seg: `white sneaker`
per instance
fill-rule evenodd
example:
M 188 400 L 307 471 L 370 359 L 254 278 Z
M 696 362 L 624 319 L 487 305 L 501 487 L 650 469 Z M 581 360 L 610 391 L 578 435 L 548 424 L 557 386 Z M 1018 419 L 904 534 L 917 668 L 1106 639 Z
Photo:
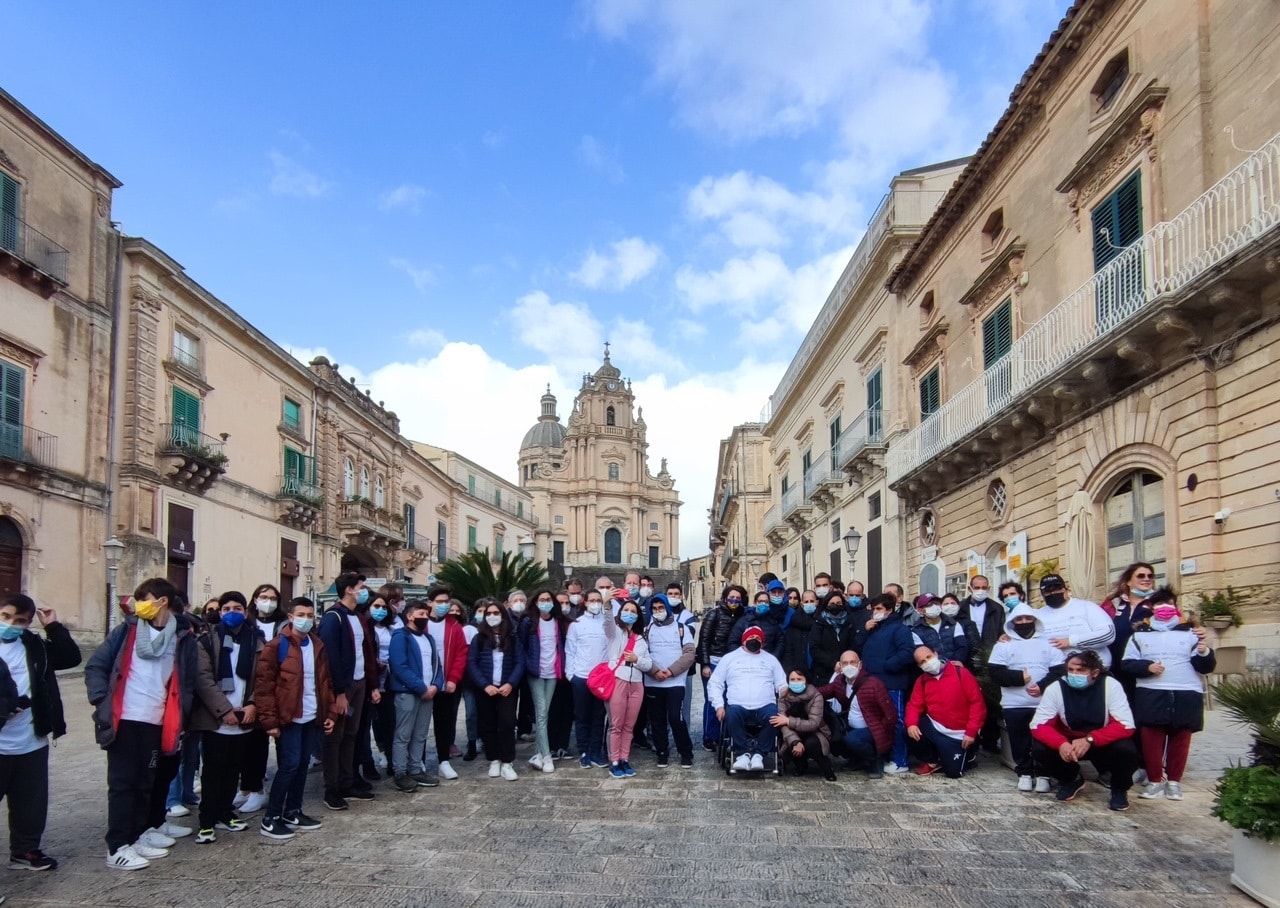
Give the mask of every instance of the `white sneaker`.
M 1052 788 L 1051 780 L 1047 777 L 1040 777 L 1036 779 L 1035 788 L 1035 793 L 1049 793 Z
M 167 809 L 166 816 L 170 818 L 182 818 L 190 815 L 191 810 L 183 804 L 179 804 Z
M 173 838 L 164 834 L 154 827 L 145 831 L 141 836 L 138 841 L 150 847 L 161 849 L 166 849 L 170 848 L 176 844 L 176 840 Z
M 899 765 L 893 762 L 884 763 L 883 772 L 887 775 L 891 775 L 904 774 L 910 771 L 908 767 Z
M 1148 775 L 1145 769 L 1140 768 L 1133 773 L 1133 783 L 1136 785 L 1142 785 L 1148 783 L 1149 779 Z
M 502 765 L 500 761 L 495 760 L 490 762 L 488 774 L 490 778 L 495 778 L 499 777 Z
M 1031 775 L 1021 775 L 1018 777 L 1017 788 L 1018 792 L 1033 792 L 1035 781 Z
M 502 763 L 500 767 L 500 774 L 501 778 L 507 781 L 515 781 L 518 777 L 511 763 Z
M 751 767 L 751 759 L 750 755 L 745 753 L 738 756 L 732 764 L 732 771 L 750 771 Z
M 753 754 L 750 758 L 750 771 L 764 771 L 764 764 L 762 755 L 758 754 Z
M 541 770 L 544 759 L 540 753 L 535 753 L 529 758 L 528 763 Z
M 1183 800 L 1183 794 L 1180 782 L 1167 781 L 1165 794 L 1167 799 L 1180 801 Z
M 1143 799 L 1163 799 L 1166 795 L 1166 786 L 1164 782 L 1156 783 L 1152 782 L 1148 782 L 1145 790 L 1138 796 Z
M 239 807 L 238 812 L 243 815 L 251 814 L 260 811 L 266 806 L 267 800 L 265 793 L 261 792 L 251 792 L 246 798 Z
M 555 765 L 553 759 L 549 756 L 545 756 L 541 768 L 543 773 L 555 773 Z
M 447 780 L 454 780 L 458 779 L 458 774 L 451 766 L 448 761 L 439 762 L 438 773 L 441 778 Z
M 121 847 L 114 852 L 107 855 L 106 862 L 107 866 L 115 869 L 131 871 L 145 868 L 150 865 L 150 861 L 138 855 L 132 846 L 127 845 Z
M 233 799 L 233 809 L 238 809 L 245 801 L 249 796 L 249 792 L 239 790 Z
M 147 860 L 154 860 L 166 857 L 170 854 L 167 849 L 147 845 L 141 837 L 138 842 L 136 842 L 131 846 L 136 855 Z
M 173 839 L 183 838 L 192 835 L 193 829 L 166 821 L 166 822 L 155 829 L 160 833 Z

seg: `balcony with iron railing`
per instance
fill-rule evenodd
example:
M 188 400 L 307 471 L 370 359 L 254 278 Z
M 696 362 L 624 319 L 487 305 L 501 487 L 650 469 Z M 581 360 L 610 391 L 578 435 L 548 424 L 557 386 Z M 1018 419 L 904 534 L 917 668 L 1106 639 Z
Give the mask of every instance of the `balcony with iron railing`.
M 462 485 L 470 498 L 489 507 L 503 511 L 516 519 L 537 527 L 538 521 L 533 513 L 532 500 L 521 497 L 512 490 L 493 481 L 483 474 L 470 471 L 462 464 L 457 464 L 450 472 L 451 477 Z
M 781 502 L 781 516 L 784 521 L 803 520 L 812 509 L 805 492 L 803 483 L 796 483 L 783 492 Z
M 886 458 L 887 477 L 895 489 L 926 491 L 925 473 L 942 465 L 955 474 L 955 462 L 974 463 L 973 452 L 964 449 L 980 433 L 988 439 L 1018 434 L 1000 431 L 1007 422 L 1016 430 L 1021 419 L 1042 425 L 1055 419 L 1057 406 L 1104 400 L 1111 391 L 1106 385 L 1119 368 L 1148 372 L 1158 366 L 1161 350 L 1177 338 L 1184 346 L 1200 343 L 1222 307 L 1206 289 L 1242 280 L 1266 282 L 1265 267 L 1253 262 L 1254 254 L 1280 242 L 1280 134 L 1252 154 L 1170 221 L 1158 223 L 1024 332 L 1005 355 L 891 447 Z M 1193 299 L 1205 312 L 1178 312 Z
M 67 285 L 69 269 L 69 251 L 49 237 L 12 214 L 0 213 L 0 260 L 8 260 L 9 267 L 47 298 L 58 289 Z
M 377 506 L 367 499 L 355 498 L 338 503 L 338 528 L 345 536 L 367 544 L 397 548 L 403 546 L 406 540 L 404 517 Z
M 285 474 L 280 477 L 280 491 L 279 500 L 283 507 L 280 518 L 285 523 L 300 529 L 308 529 L 315 525 L 323 511 L 325 496 L 322 488 L 315 482 L 297 474 Z
M 161 424 L 158 453 L 168 464 L 170 472 L 167 478 L 180 487 L 203 494 L 225 473 L 229 458 L 224 452 L 225 438 L 209 436 L 188 425 L 180 423 Z
M 727 483 L 720 496 L 718 505 L 716 509 L 716 523 L 722 525 L 725 521 L 730 505 L 737 494 L 737 488 L 736 483 L 732 482 Z
M 885 428 L 889 414 L 883 409 L 868 409 L 859 414 L 841 433 L 837 440 L 833 454 L 835 466 L 860 479 L 870 454 L 880 454 L 885 448 Z
M 781 507 L 778 505 L 774 505 L 765 512 L 763 523 L 764 531 L 766 536 L 779 536 L 784 535 L 788 527 L 786 522 L 781 515 Z
M 728 568 L 732 565 L 736 565 L 739 553 L 736 549 L 726 546 L 720 561 L 719 572 L 722 577 L 729 576 Z
M 20 424 L 0 423 L 0 460 L 19 468 L 37 467 L 49 470 L 57 469 L 57 437 L 40 431 L 32 427 Z
M 834 491 L 844 483 L 843 473 L 834 464 L 830 452 L 824 452 L 815 458 L 803 476 L 804 499 L 823 506 L 829 505 L 834 499 Z

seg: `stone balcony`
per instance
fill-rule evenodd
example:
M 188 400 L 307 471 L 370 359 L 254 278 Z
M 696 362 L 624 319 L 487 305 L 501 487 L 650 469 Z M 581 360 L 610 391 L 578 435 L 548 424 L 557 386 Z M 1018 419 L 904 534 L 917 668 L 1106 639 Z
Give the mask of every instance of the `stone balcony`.
M 337 527 L 346 540 L 376 548 L 397 549 L 403 547 L 406 541 L 403 517 L 378 507 L 371 501 L 357 498 L 338 503 Z
M 161 425 L 158 453 L 167 470 L 166 479 L 178 487 L 200 494 L 207 492 L 226 471 L 228 458 L 224 451 L 225 439 L 206 435 L 188 426 L 178 423 Z

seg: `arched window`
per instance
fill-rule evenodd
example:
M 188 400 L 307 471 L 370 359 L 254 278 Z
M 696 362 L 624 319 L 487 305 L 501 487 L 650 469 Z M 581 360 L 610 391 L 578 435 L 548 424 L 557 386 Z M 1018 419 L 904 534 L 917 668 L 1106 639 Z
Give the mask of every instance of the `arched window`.
M 1164 479 L 1155 473 L 1139 470 L 1124 476 L 1105 502 L 1107 566 L 1109 583 L 1116 582 L 1124 568 L 1136 561 L 1152 563 L 1159 583 L 1166 575 L 1165 517 L 1164 506 Z
M 370 499 L 370 474 L 367 467 L 361 467 L 360 478 L 360 496 L 366 499 Z
M 344 498 L 349 499 L 354 498 L 356 493 L 355 478 L 355 470 L 353 462 L 349 457 L 344 460 Z
M 383 477 L 380 474 L 375 476 L 374 497 L 374 502 L 376 506 L 381 508 L 385 506 L 385 489 Z
M 608 479 L 612 481 L 616 481 L 620 479 L 620 466 L 616 463 L 610 463 L 608 466 Z
M 604 535 L 604 561 L 609 564 L 618 564 L 622 563 L 622 536 L 620 531 L 615 528 L 609 528 Z
M 609 406 L 606 411 L 606 426 L 616 426 L 616 416 L 614 406 Z

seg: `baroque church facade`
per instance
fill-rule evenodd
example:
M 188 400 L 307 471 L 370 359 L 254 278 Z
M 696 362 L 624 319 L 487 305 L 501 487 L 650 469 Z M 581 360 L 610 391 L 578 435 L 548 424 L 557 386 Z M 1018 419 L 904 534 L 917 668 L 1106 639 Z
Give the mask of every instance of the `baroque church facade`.
M 603 364 L 593 373 L 585 374 L 565 426 L 558 417 L 556 397 L 548 389 L 541 399 L 541 414 L 522 441 L 519 457 L 520 487 L 532 497 L 536 523 L 536 557 L 569 574 L 581 576 L 587 584 L 598 573 L 618 574 L 632 568 L 659 578 L 674 576 L 679 567 L 679 497 L 664 458 L 656 476 L 649 471 L 647 431 L 642 408 L 637 408 L 630 383 L 612 363 L 606 346 Z

